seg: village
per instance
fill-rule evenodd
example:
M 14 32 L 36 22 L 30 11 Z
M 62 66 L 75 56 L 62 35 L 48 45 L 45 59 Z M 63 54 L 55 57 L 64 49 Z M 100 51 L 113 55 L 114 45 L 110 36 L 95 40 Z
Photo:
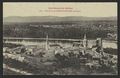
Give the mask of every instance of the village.
M 91 47 L 88 46 L 89 42 L 89 41 L 87 38 L 86 34 L 84 34 L 83 39 L 82 41 L 77 42 L 73 42 L 72 47 L 64 47 L 61 43 L 60 45 L 57 41 L 52 44 L 49 43 L 49 39 L 47 34 L 46 36 L 46 40 L 44 46 L 41 42 L 42 46 L 34 45 L 30 45 L 24 46 L 26 45 L 21 45 L 17 47 L 13 48 L 5 47 L 3 49 L 4 62 L 9 66 L 17 67 L 18 69 L 27 71 L 34 74 L 39 74 L 56 75 L 63 75 L 63 72 L 67 75 L 71 74 L 76 75 L 76 74 L 80 75 L 80 73 L 85 74 L 91 74 L 96 73 L 94 74 L 107 73 L 111 73 L 112 70 L 112 74 L 117 74 L 117 55 L 113 55 L 108 53 L 105 53 L 104 50 L 103 45 L 102 38 L 98 38 L 95 40 L 94 41 L 95 43 L 96 44 Z M 7 45 L 11 43 L 6 43 Z M 18 66 L 20 62 L 20 67 Z M 45 70 L 42 72 L 40 71 Z M 23 66 L 22 64 L 23 62 Z

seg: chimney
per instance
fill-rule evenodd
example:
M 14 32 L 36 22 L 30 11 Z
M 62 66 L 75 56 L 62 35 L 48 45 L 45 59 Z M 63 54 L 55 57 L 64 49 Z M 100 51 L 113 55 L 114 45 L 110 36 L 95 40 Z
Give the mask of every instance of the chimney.
M 46 36 L 46 50 L 48 50 L 48 33 Z

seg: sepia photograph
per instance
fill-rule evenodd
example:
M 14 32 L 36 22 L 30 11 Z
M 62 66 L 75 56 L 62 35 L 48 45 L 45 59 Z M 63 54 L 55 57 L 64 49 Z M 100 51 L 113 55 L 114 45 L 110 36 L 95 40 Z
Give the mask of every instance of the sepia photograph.
M 18 2 L 20 3 L 12 2 L 4 2 L 3 5 L 3 75 L 118 75 L 118 60 L 117 62 L 118 56 L 118 45 L 117 47 L 118 40 L 117 29 L 118 31 L 117 18 L 117 2 L 61 2 L 33 2 Z

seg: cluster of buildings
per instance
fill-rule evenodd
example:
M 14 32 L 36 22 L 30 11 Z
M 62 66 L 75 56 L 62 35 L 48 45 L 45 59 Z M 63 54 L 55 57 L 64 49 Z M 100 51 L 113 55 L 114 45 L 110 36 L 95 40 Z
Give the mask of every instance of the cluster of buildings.
M 5 59 L 10 58 L 14 60 L 16 60 L 22 62 L 23 62 L 25 58 L 23 56 L 14 54 L 7 53 L 3 53 L 3 55 Z
M 107 34 L 107 38 L 108 38 L 112 40 L 117 40 L 117 38 L 118 38 L 116 33 L 109 33 Z
M 72 58 L 73 57 L 77 58 L 77 60 L 78 58 L 80 63 L 82 62 L 80 61 L 85 61 L 84 64 L 84 66 L 88 66 L 90 68 L 95 67 L 97 70 L 97 68 L 103 66 L 104 64 L 107 68 L 107 66 L 111 66 L 113 69 L 117 67 L 117 57 L 116 55 L 112 55 L 104 52 L 102 40 L 101 38 L 97 38 L 95 41 L 95 45 L 94 45 L 91 47 L 88 46 L 89 42 L 89 41 L 86 36 L 86 35 L 85 33 L 83 40 L 79 42 L 73 42 L 73 43 L 72 47 L 66 48 L 65 48 L 61 45 L 57 43 L 57 42 L 53 44 L 49 44 L 48 34 L 46 37 L 45 47 L 43 48 L 35 46 L 34 47 L 32 46 L 23 46 L 15 48 L 11 50 L 8 50 L 8 48 L 4 48 L 4 53 L 3 53 L 6 58 L 10 58 L 23 62 L 21 61 L 25 60 L 25 57 L 21 55 L 26 55 L 32 57 L 30 58 L 34 57 L 39 58 L 44 58 L 47 60 L 45 61 L 50 60 L 54 60 L 58 59 L 59 62 L 59 58 L 56 57 L 56 55 L 59 55 L 61 59 L 63 57 L 65 61 L 66 59 L 68 60 Z M 65 58 L 64 57 L 67 57 Z

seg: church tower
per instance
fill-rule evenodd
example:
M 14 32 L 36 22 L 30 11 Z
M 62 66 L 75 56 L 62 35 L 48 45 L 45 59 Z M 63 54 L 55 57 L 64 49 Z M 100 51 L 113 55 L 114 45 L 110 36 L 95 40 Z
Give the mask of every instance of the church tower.
M 86 35 L 87 34 L 84 34 L 83 45 L 84 48 L 87 48 L 88 46 L 88 41 Z

